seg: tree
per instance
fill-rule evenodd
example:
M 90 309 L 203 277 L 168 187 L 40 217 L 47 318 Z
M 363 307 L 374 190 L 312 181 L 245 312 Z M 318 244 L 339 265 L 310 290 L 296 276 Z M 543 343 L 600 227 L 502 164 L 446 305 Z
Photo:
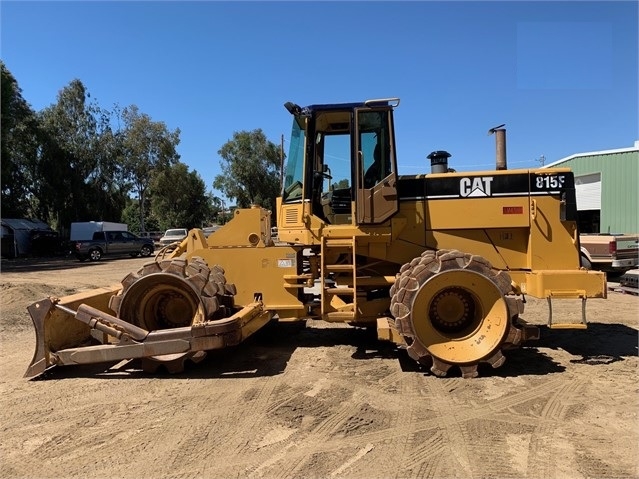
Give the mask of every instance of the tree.
M 75 220 L 106 219 L 95 215 L 103 215 L 104 211 L 97 207 L 96 188 L 101 187 L 99 182 L 90 181 L 91 176 L 95 176 L 99 158 L 106 156 L 99 153 L 99 143 L 100 129 L 105 128 L 104 123 L 100 123 L 104 113 L 95 102 L 89 101 L 90 95 L 82 82 L 75 79 L 59 92 L 56 103 L 45 109 L 39 115 L 42 132 L 40 153 L 34 174 L 34 185 L 38 202 L 37 207 L 42 215 L 46 215 L 48 221 L 59 226 L 66 225 Z M 108 182 L 112 180 L 99 175 Z
M 223 199 L 215 195 L 211 194 L 210 200 L 211 204 L 211 218 L 215 223 L 220 224 L 224 224 L 225 203 Z
M 235 199 L 238 207 L 249 207 L 253 204 L 257 204 L 274 211 L 275 207 L 275 199 L 280 190 L 280 150 L 279 146 L 269 141 L 261 129 L 257 129 L 250 132 L 246 131 L 234 132 L 233 139 L 226 142 L 218 152 L 222 159 L 221 164 L 222 174 L 215 177 L 213 186 L 231 199 Z
M 0 62 L 1 84 L 0 101 L 1 122 L 0 120 L 1 134 L 0 144 L 1 152 L 0 190 L 1 194 L 2 213 L 3 217 L 25 217 L 32 216 L 30 205 L 32 179 L 30 175 L 38 150 L 39 125 L 35 113 L 24 99 L 17 82 L 1 60 Z
M 333 189 L 341 189 L 348 188 L 349 186 L 349 180 L 347 179 L 341 179 L 333 184 Z
M 153 194 L 151 198 L 151 216 L 156 219 L 161 229 L 184 227 L 188 229 L 196 227 L 202 227 L 204 222 L 210 219 L 212 213 L 211 198 L 206 192 L 206 187 L 204 182 L 196 171 L 190 172 L 186 164 L 177 161 L 177 163 L 160 171 L 154 176 L 151 187 Z
M 114 131 L 112 125 L 112 120 L 119 112 L 116 106 L 113 112 L 100 111 L 97 121 L 98 128 L 93 150 L 94 167 L 86 180 L 93 192 L 95 205 L 94 209 L 100 212 L 107 218 L 117 221 L 126 205 L 131 189 L 131 184 L 126 175 L 124 160 L 124 148 L 123 144 L 124 136 L 122 132 L 118 130 Z
M 126 176 L 132 181 L 134 190 L 137 194 L 140 210 L 140 231 L 145 232 L 146 206 L 147 192 L 153 178 L 154 174 L 176 163 L 180 159 L 175 147 L 179 144 L 180 129 L 169 131 L 164 122 L 155 122 L 147 115 L 140 112 L 137 106 L 133 105 L 123 110 L 122 115 L 125 124 L 122 143 Z

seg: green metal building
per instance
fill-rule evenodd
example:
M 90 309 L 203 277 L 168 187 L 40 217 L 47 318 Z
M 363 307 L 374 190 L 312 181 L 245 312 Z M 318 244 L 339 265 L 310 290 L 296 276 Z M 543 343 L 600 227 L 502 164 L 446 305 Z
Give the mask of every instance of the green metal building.
M 626 234 L 639 233 L 639 141 L 636 141 L 634 147 L 611 150 L 575 154 L 547 165 L 546 168 L 568 167 L 574 172 L 579 218 L 579 228 L 582 233 Z

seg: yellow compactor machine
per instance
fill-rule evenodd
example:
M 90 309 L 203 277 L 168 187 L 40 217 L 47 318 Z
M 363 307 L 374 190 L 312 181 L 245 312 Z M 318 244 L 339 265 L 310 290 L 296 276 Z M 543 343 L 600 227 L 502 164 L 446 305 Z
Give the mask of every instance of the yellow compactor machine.
M 52 367 L 141 358 L 146 371 L 162 366 L 171 371 L 182 371 L 186 360 L 199 360 L 206 351 L 236 345 L 272 320 L 287 321 L 319 320 L 377 327 L 378 338 L 393 341 L 440 377 L 456 366 L 464 377 L 476 377 L 479 363 L 502 366 L 505 352 L 539 336 L 539 329 L 522 321 L 525 295 L 548 299 L 550 328 L 586 328 L 585 300 L 606 297 L 606 275 L 581 268 L 574 179 L 570 169 L 506 169 L 504 128 L 496 128 L 497 159 L 495 170 L 458 173 L 448 167 L 449 154 L 443 150 L 430 153 L 431 173 L 398 175 L 393 116 L 400 99 L 393 98 L 357 103 L 301 106 L 285 103 L 294 120 L 281 197 L 276 198 L 277 238 L 271 236 L 271 212 L 259 207 L 236 210 L 232 220 L 208 237 L 195 228 L 170 255 L 148 263 L 113 287 L 39 301 L 28 308 L 37 333 L 37 349 L 25 377 L 37 376 Z M 552 314 L 553 299 L 580 299 L 583 307 L 579 323 L 557 323 Z

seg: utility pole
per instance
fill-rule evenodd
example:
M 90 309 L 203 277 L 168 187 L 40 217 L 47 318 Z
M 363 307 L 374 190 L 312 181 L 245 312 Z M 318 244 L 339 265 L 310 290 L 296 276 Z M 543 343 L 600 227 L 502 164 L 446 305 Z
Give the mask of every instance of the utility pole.
M 541 155 L 536 161 L 540 163 L 540 167 L 541 166 L 543 167 L 545 163 L 545 159 L 546 159 L 544 155 Z
M 284 136 L 282 133 L 281 137 L 280 154 L 280 177 L 281 189 L 283 189 L 284 185 Z

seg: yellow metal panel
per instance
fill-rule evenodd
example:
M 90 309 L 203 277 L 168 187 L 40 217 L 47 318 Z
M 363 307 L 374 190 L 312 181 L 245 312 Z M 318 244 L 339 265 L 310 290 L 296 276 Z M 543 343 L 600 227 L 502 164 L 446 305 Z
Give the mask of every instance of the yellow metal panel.
M 425 242 L 426 221 L 425 216 L 425 205 L 423 201 L 415 201 L 413 202 L 404 202 L 400 203 L 400 212 L 391 222 L 393 230 L 393 239 L 396 239 L 398 235 L 403 239 L 411 243 L 423 245 Z
M 289 309 L 304 309 L 302 302 L 297 299 L 298 288 L 285 289 L 283 277 L 287 275 L 296 275 L 298 271 L 298 263 L 301 253 L 300 249 L 287 246 L 275 246 L 263 248 L 232 248 L 209 248 L 190 252 L 189 256 L 200 256 L 210 265 L 219 265 L 224 269 L 227 282 L 235 284 L 237 291 L 235 298 L 236 304 L 244 306 L 253 302 L 255 293 L 261 294 L 265 310 L 284 308 Z
M 271 224 L 270 217 L 271 213 L 268 210 L 258 207 L 246 209 L 239 209 L 235 210 L 233 219 L 223 226 L 208 238 L 208 243 L 209 247 L 231 246 L 247 246 L 251 247 L 258 246 L 263 247 L 267 244 L 271 244 Z
M 426 229 L 433 230 L 484 228 L 502 228 L 529 227 L 529 201 L 527 196 L 519 197 L 498 197 L 467 199 L 450 199 L 432 200 L 427 203 L 427 213 L 425 217 Z
M 502 256 L 490 242 L 484 230 L 460 230 L 458 231 L 437 231 L 429 232 L 427 236 L 427 244 L 436 249 L 454 249 L 482 256 L 486 259 L 491 262 L 492 266 L 499 269 L 507 269 L 513 265 L 525 265 L 526 259 L 526 251 L 518 253 L 513 249 L 506 253 L 511 262 L 507 264 Z M 521 233 L 516 236 L 521 239 Z M 506 230 L 514 233 L 514 230 Z
M 90 337 L 90 327 L 84 323 L 71 319 L 68 314 L 57 309 L 52 309 L 50 315 L 45 322 L 44 338 L 47 348 L 53 351 L 64 348 L 76 346 Z M 61 298 L 58 303 L 59 304 L 75 311 L 82 304 L 113 314 L 108 306 L 110 298 L 118 292 L 123 287 L 120 285 L 114 285 L 110 287 L 98 288 L 89 291 L 85 291 Z
M 520 286 L 522 293 L 539 298 L 588 298 L 607 298 L 607 286 L 605 273 L 596 271 L 578 270 L 569 271 L 563 270 L 546 270 L 534 272 L 511 272 L 511 277 Z
M 560 202 L 557 197 L 541 197 L 531 198 L 531 211 L 533 217 L 530 230 L 529 251 L 529 268 L 535 270 L 557 270 L 561 269 L 576 270 L 580 267 L 579 250 L 577 246 L 577 240 L 578 236 L 576 224 L 572 221 L 563 223 L 560 219 Z

